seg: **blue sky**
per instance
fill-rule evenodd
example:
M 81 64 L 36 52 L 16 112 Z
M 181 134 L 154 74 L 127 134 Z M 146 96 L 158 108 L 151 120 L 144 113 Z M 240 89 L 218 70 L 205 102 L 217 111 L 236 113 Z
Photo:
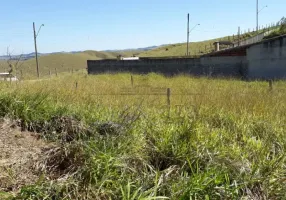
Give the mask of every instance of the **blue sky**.
M 32 26 L 33 20 L 38 28 L 41 24 L 45 24 L 38 37 L 38 46 L 39 52 L 45 53 L 59 51 L 96 50 L 134 48 L 173 43 L 184 42 L 186 38 L 186 15 L 190 12 L 191 24 L 191 29 L 196 23 L 202 24 L 192 32 L 190 36 L 190 41 L 199 41 L 237 33 L 237 27 L 240 26 L 242 30 L 255 27 L 256 23 L 255 18 L 256 0 L 49 0 L 45 1 L 39 0 L 14 0 L 14 1 L 1 1 L 0 24 L 1 24 L 0 37 L 0 54 L 5 54 L 7 46 L 15 53 L 29 53 L 34 51 Z M 264 5 L 269 5 L 260 14 L 260 24 L 267 24 L 278 21 L 282 16 L 286 16 L 285 7 L 286 9 L 286 0 L 259 0 L 261 9 Z

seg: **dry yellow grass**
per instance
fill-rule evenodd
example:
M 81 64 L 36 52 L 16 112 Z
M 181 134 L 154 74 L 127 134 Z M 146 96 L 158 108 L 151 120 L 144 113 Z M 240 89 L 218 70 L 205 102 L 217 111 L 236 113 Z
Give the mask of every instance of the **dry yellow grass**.
M 286 83 L 282 81 L 275 82 L 271 92 L 267 82 L 246 82 L 237 80 L 197 78 L 182 76 L 167 78 L 156 74 L 142 75 L 133 75 L 134 85 L 131 85 L 130 74 L 121 74 L 88 76 L 82 73 L 65 74 L 49 79 L 26 81 L 16 83 L 0 82 L 0 116 L 7 116 L 20 122 L 21 127 L 40 130 L 45 138 L 60 138 L 62 133 L 61 127 L 75 128 L 72 123 L 66 123 L 61 119 L 72 119 L 68 122 L 89 125 L 89 132 L 76 132 L 76 138 L 68 142 L 57 139 L 61 148 L 52 153 L 52 169 L 59 173 L 58 178 L 48 176 L 50 171 L 45 171 L 46 180 L 23 188 L 18 195 L 18 199 L 55 197 L 59 199 L 67 197 L 71 199 L 95 199 L 99 197 L 121 199 L 132 195 L 136 199 L 159 199 L 165 197 L 172 199 L 251 199 L 255 198 L 284 199 L 286 192 L 285 182 L 286 144 L 285 136 L 286 108 Z M 125 127 L 123 132 L 118 133 L 111 127 L 106 131 L 104 136 L 99 132 L 109 124 Z M 171 99 L 170 111 L 167 104 L 166 88 L 171 88 Z M 99 130 L 97 124 L 103 124 Z M 69 163 L 66 169 L 64 163 Z
M 87 66 L 87 60 L 111 59 L 116 58 L 120 53 L 124 56 L 130 56 L 135 52 L 129 51 L 131 52 L 104 52 L 94 51 L 88 50 L 90 51 L 85 51 L 80 53 L 70 54 L 63 53 L 59 54 L 53 54 L 41 56 L 39 58 L 39 63 L 40 73 L 41 77 L 48 76 L 50 72 L 55 75 L 57 68 L 57 73 L 66 72 L 71 72 L 72 70 L 76 71 L 81 70 L 85 70 Z M 30 59 L 19 63 L 19 67 L 21 65 L 17 71 L 18 77 L 22 77 L 26 79 L 35 78 L 37 74 L 36 71 L 36 62 L 35 57 L 34 59 Z M 2 60 L 0 63 L 0 70 L 4 72 L 8 72 L 8 66 L 7 61 Z M 11 61 L 15 63 L 17 61 Z
M 144 75 L 133 75 L 134 85 L 132 88 L 129 74 L 86 76 L 83 72 L 72 75 L 67 74 L 56 78 L 40 80 L 41 81 L 24 81 L 16 86 L 21 88 L 20 92 L 29 93 L 40 91 L 44 88 L 49 92 L 50 98 L 60 98 L 64 102 L 83 104 L 100 101 L 104 105 L 124 106 L 126 102 L 131 103 L 137 103 L 143 100 L 143 105 L 154 106 L 162 106 L 166 105 L 166 94 L 167 88 L 171 88 L 172 96 L 172 105 L 198 106 L 211 107 L 218 109 L 222 109 L 230 111 L 236 111 L 262 115 L 267 114 L 283 115 L 284 111 L 284 107 L 285 89 L 284 90 L 285 83 L 282 81 L 274 83 L 276 89 L 269 93 L 268 82 L 245 82 L 238 80 L 198 78 L 191 78 L 187 76 L 179 76 L 172 78 L 166 78 L 162 76 L 154 74 Z M 76 82 L 78 88 L 75 90 Z M 126 94 L 132 94 L 131 96 Z

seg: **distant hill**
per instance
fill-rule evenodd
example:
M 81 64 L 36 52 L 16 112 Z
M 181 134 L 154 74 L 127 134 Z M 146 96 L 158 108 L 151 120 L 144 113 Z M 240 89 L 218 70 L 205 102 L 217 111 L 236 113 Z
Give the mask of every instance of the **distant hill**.
M 28 53 L 30 54 L 15 55 L 11 55 L 11 57 L 9 56 L 5 56 L 7 55 L 0 56 L 0 60 L 8 60 L 10 59 L 15 60 L 19 60 L 17 59 L 21 58 L 21 60 L 27 60 L 35 57 L 35 53 Z M 47 55 L 47 54 L 38 53 L 38 57 L 39 56 Z
M 124 52 L 139 51 L 147 51 L 161 47 L 166 46 L 168 45 L 166 44 L 162 44 L 164 45 L 156 46 L 152 46 L 140 48 L 123 49 L 119 50 L 104 50 L 107 52 Z
M 126 49 L 116 50 L 112 50 L 96 51 L 99 52 L 108 52 L 112 53 L 109 55 L 115 55 L 115 52 L 118 56 L 119 54 L 123 55 L 123 54 L 131 56 L 134 54 L 137 54 L 143 51 L 148 51 L 162 46 L 164 45 L 159 45 L 161 46 L 153 46 L 140 48 Z M 17 60 L 21 55 L 21 60 L 28 60 L 34 58 L 35 58 L 35 54 L 33 51 L 32 53 L 19 55 L 15 55 L 11 56 L 11 58 Z M 44 56 L 54 54 L 74 54 L 88 52 L 86 51 L 76 51 L 66 52 L 62 51 L 64 52 L 60 52 L 42 53 L 38 53 L 38 56 Z M 3 56 L 0 56 L 0 60 L 6 60 L 10 59 L 10 57 L 5 55 L 1 55 Z M 92 49 L 91 51 L 93 51 Z M 103 57 L 105 57 L 104 55 Z
M 0 60 L 10 60 L 8 59 L 18 60 L 21 56 L 21 60 L 28 60 L 34 58 L 35 58 L 35 52 L 31 52 L 33 53 L 18 55 L 12 55 L 11 58 L 9 56 L 5 55 L 0 56 Z M 42 56 L 54 54 L 72 54 L 79 53 L 82 51 L 74 51 L 70 52 L 60 52 L 44 53 L 38 53 L 38 56 Z
M 56 69 L 58 73 L 64 72 L 81 70 L 86 69 L 87 65 L 87 60 L 111 59 L 115 58 L 120 54 L 124 56 L 131 56 L 135 53 L 140 53 L 139 51 L 115 52 L 111 52 L 97 51 L 87 50 L 89 51 L 76 52 L 72 52 L 74 53 L 68 52 L 69 53 L 64 52 L 45 54 L 40 54 L 39 59 L 40 72 L 41 76 L 45 76 L 49 75 L 50 70 L 53 75 Z M 22 71 L 24 77 L 28 78 L 36 76 L 36 64 L 35 57 L 26 60 L 22 60 L 21 65 L 21 70 L 18 71 L 18 76 L 21 76 L 21 71 Z M 6 60 L 0 60 L 0 72 L 8 72 L 8 65 Z M 25 55 L 25 57 L 34 56 L 34 54 L 33 53 Z

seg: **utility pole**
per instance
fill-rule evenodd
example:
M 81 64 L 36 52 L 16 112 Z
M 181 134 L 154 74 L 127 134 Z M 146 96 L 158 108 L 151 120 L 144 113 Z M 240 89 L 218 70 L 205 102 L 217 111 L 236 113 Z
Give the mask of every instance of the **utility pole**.
M 188 57 L 189 53 L 189 32 L 190 34 L 189 27 L 189 14 L 188 12 L 187 19 L 187 52 L 186 54 Z
M 240 46 L 240 36 L 241 32 L 240 31 L 240 27 L 238 27 L 238 46 Z
M 256 0 L 256 31 L 260 30 L 259 29 L 259 14 L 263 9 L 269 7 L 266 5 L 259 10 L 259 0 Z
M 37 47 L 37 37 L 35 29 L 35 24 L 33 21 L 33 26 L 34 38 L 35 52 L 36 61 L 37 73 L 37 77 L 39 78 L 40 77 L 39 70 L 38 56 Z
M 259 24 L 259 20 L 258 22 L 259 18 L 258 20 L 259 10 L 259 0 L 257 0 L 256 5 L 256 31 L 258 32 L 259 27 L 258 29 Z

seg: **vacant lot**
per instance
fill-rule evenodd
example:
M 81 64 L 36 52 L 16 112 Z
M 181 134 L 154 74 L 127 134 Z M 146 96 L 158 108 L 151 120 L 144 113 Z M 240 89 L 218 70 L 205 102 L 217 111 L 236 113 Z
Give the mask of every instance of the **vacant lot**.
M 0 198 L 37 199 L 146 199 L 253 199 L 286 199 L 286 168 L 285 164 L 286 132 L 286 82 L 274 82 L 272 91 L 266 82 L 245 82 L 237 80 L 197 78 L 183 76 L 167 78 L 154 74 L 143 76 L 133 76 L 133 84 L 130 74 L 88 76 L 81 74 L 75 74 L 39 81 L 27 81 L 16 83 L 0 83 L 0 117 L 7 119 L 16 127 L 16 137 L 26 141 L 34 141 L 30 147 L 24 145 L 34 157 L 31 162 L 17 163 L 18 155 L 5 158 L 5 174 L 0 170 L 1 176 L 14 173 L 13 166 L 30 166 L 27 175 L 29 180 L 18 182 L 13 179 L 2 179 Z M 11 148 L 17 147 L 8 136 Z M 167 97 L 167 87 L 171 90 L 170 98 Z M 3 134 L 10 130 L 5 128 Z M 17 132 L 19 128 L 24 132 Z M 4 162 L 2 157 L 0 163 Z

